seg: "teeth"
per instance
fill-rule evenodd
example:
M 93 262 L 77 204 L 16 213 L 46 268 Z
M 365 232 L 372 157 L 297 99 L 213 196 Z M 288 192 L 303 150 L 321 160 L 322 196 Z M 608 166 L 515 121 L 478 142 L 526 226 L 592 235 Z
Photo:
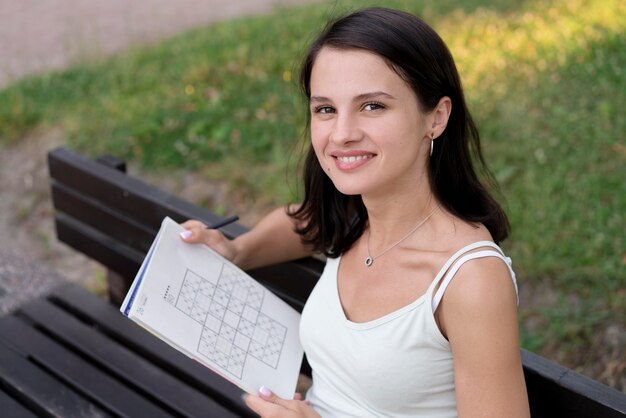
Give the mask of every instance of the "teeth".
M 370 158 L 367 156 L 361 155 L 359 156 L 351 156 L 341 157 L 337 157 L 338 160 L 345 163 L 352 163 L 357 161 L 360 160 Z

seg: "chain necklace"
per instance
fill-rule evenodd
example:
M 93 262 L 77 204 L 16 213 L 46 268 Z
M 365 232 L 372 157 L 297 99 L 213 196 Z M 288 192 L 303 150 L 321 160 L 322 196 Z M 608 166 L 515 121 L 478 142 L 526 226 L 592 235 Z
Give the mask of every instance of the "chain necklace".
M 371 256 L 369 246 L 369 242 L 371 234 L 370 229 L 368 229 L 368 235 L 366 244 L 368 256 L 365 258 L 364 263 L 366 267 L 370 267 L 373 263 L 375 259 L 382 256 L 394 248 L 409 237 L 428 221 L 428 220 L 435 212 L 440 206 L 436 206 L 430 213 L 411 230 L 404 236 L 399 240 L 381 253 L 375 256 Z

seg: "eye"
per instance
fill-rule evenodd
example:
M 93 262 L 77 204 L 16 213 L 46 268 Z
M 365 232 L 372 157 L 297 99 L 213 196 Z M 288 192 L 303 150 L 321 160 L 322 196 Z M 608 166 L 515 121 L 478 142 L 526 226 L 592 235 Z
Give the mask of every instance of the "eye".
M 365 111 L 374 111 L 382 109 L 386 108 L 385 107 L 382 103 L 376 102 L 369 102 L 365 104 L 362 109 Z
M 326 114 L 334 113 L 334 108 L 325 105 L 321 105 L 313 108 L 313 113 Z

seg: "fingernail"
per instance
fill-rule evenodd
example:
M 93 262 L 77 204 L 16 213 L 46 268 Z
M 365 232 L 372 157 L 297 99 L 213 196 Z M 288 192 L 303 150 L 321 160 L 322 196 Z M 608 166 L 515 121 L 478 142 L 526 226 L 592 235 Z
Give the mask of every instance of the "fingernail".
M 264 386 L 261 386 L 258 391 L 261 396 L 262 397 L 267 398 L 272 396 L 272 391 L 268 388 Z
M 245 403 L 246 399 L 248 395 L 248 394 L 244 392 L 244 393 L 241 394 L 241 398 L 244 403 Z
M 192 231 L 188 230 L 185 230 L 181 232 L 180 235 L 183 239 L 187 239 L 191 237 L 192 235 Z

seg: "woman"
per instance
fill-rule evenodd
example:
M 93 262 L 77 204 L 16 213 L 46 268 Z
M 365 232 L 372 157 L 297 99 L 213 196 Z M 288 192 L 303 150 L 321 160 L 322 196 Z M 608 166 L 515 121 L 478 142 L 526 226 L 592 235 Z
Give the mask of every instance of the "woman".
M 428 25 L 408 13 L 379 8 L 359 10 L 330 24 L 311 47 L 302 67 L 301 85 L 309 100 L 311 146 L 305 161 L 305 197 L 301 206 L 275 210 L 247 234 L 230 241 L 196 221 L 185 222 L 187 242 L 205 242 L 245 269 L 306 256 L 318 251 L 329 257 L 324 272 L 306 304 L 301 321 L 301 341 L 313 370 L 313 383 L 305 399 L 283 400 L 262 387 L 258 396 L 248 396 L 245 403 L 264 417 L 282 416 L 503 417 L 526 417 L 529 413 L 519 350 L 516 285 L 510 262 L 496 245 L 508 235 L 507 217 L 476 176 L 469 150 L 473 149 L 478 163 L 484 168 L 477 131 L 468 112 L 455 65 L 446 45 Z

